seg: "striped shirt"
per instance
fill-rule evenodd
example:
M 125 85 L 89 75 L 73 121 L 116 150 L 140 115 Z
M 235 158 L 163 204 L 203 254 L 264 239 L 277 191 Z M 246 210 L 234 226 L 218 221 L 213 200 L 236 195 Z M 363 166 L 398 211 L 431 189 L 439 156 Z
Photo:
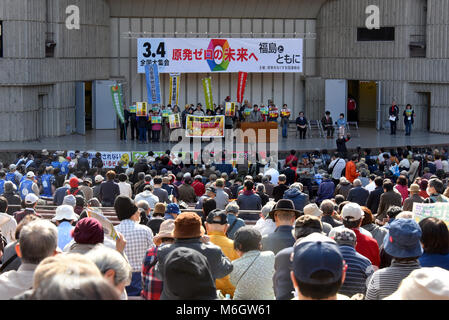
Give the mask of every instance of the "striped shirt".
M 134 221 L 129 219 L 124 219 L 116 228 L 117 231 L 123 234 L 123 235 L 126 240 L 126 244 L 124 252 L 128 258 L 130 264 L 132 268 L 132 272 L 141 272 L 142 262 L 146 256 L 147 250 L 154 246 L 153 241 L 153 234 L 152 230 L 148 227 L 140 224 Z
M 346 272 L 346 276 L 343 284 L 338 293 L 351 297 L 357 293 L 365 294 L 367 287 L 367 279 L 374 273 L 374 269 L 369 259 L 363 256 L 357 252 L 353 247 L 345 245 L 339 246 L 339 248 L 348 267 Z
M 377 270 L 372 276 L 369 281 L 367 292 L 365 299 L 368 300 L 380 300 L 385 298 L 389 296 L 395 292 L 398 288 L 402 280 L 408 276 L 411 272 L 421 267 L 418 261 L 414 260 L 406 262 L 399 262 L 393 259 L 391 266 L 383 269 Z

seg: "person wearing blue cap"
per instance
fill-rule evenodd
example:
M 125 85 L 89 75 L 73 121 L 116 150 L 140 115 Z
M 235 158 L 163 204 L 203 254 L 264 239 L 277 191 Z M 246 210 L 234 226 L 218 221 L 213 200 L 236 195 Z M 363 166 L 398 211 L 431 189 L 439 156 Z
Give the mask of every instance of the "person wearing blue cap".
M 172 219 L 175 220 L 177 216 L 181 213 L 179 205 L 175 203 L 171 203 L 167 205 L 164 218 L 166 220 Z
M 383 246 L 386 253 L 393 257 L 392 263 L 389 267 L 376 271 L 370 279 L 369 282 L 365 299 L 368 300 L 380 300 L 389 296 L 397 290 L 402 280 L 406 278 L 412 271 L 421 268 L 418 259 L 423 253 L 423 249 L 420 242 L 422 234 L 422 231 L 418 223 L 411 219 L 404 219 L 396 219 L 392 222 L 383 242 Z
M 293 300 L 349 300 L 349 297 L 337 293 L 345 280 L 346 270 L 347 266 L 336 242 L 324 235 L 316 232 L 304 238 L 294 247 L 294 252 L 292 262 L 291 280 L 295 289 L 296 296 Z

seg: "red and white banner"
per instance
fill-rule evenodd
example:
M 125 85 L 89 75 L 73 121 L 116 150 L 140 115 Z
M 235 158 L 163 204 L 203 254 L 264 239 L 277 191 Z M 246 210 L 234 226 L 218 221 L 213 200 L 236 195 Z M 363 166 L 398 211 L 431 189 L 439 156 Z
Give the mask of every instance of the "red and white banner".
M 244 96 L 247 80 L 248 73 L 246 72 L 239 72 L 238 77 L 237 96 L 237 102 L 241 104 L 242 104 Z

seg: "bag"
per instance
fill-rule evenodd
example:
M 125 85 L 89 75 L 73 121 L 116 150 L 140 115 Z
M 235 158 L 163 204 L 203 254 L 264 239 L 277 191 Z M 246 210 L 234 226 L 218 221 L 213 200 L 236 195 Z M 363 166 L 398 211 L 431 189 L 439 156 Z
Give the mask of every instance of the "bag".
M 235 286 L 236 288 L 238 284 L 243 277 L 246 273 L 251 267 L 254 263 L 259 257 L 261 255 L 260 251 L 256 257 L 247 268 L 242 274 L 238 280 Z
M 226 236 L 229 237 L 229 234 L 231 230 L 232 230 L 235 225 L 237 221 L 237 217 L 232 224 L 231 224 L 226 233 Z
M 333 171 L 335 167 L 338 163 L 340 161 L 340 157 L 339 159 L 338 157 L 335 163 L 332 167 L 333 168 L 329 168 L 328 170 L 328 174 L 332 175 Z

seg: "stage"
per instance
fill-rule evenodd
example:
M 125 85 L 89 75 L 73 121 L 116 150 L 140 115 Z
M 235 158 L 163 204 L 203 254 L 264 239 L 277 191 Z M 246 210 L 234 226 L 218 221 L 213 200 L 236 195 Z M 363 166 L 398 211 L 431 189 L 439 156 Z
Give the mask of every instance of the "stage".
M 177 143 L 152 143 L 140 144 L 135 141 L 119 141 L 119 130 L 89 130 L 85 136 L 77 134 L 55 138 L 44 138 L 39 141 L 21 142 L 4 142 L 0 143 L 0 152 L 15 152 L 47 149 L 50 150 L 73 150 L 106 151 L 164 151 L 174 147 Z M 382 147 L 386 148 L 406 146 L 409 145 L 419 147 L 423 147 L 449 145 L 449 135 L 437 134 L 425 132 L 412 132 L 412 136 L 405 136 L 404 131 L 398 131 L 396 136 L 391 136 L 388 131 L 384 130 L 380 131 L 370 128 L 359 128 L 360 137 L 353 136 L 347 144 L 347 149 L 354 149 L 359 146 L 363 148 L 378 148 Z M 290 134 L 288 138 L 283 138 L 279 130 L 278 146 L 277 149 L 280 153 L 285 153 L 292 149 L 305 152 L 326 149 L 330 151 L 336 149 L 336 144 L 335 139 L 330 139 L 314 137 L 303 140 L 296 138 L 295 134 Z M 203 142 L 203 146 L 207 145 L 210 142 Z M 269 148 L 267 145 L 267 152 Z

